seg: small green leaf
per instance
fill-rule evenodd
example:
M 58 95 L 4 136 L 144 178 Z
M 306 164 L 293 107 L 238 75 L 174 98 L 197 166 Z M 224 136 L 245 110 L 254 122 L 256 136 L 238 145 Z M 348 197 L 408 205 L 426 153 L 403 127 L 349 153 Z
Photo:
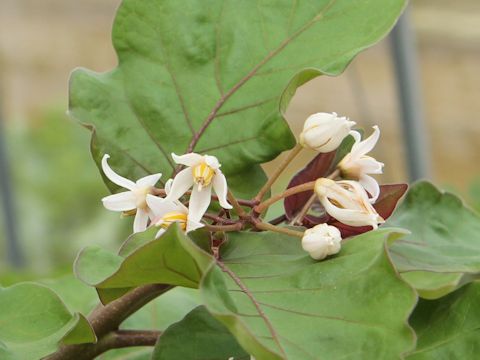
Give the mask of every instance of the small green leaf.
M 480 217 L 471 210 L 466 207 L 458 197 L 450 193 L 443 193 L 428 182 L 419 182 L 410 189 L 404 201 L 394 214 L 388 221 L 388 225 L 402 227 L 410 230 L 411 234 L 393 243 L 389 250 L 396 267 L 402 274 L 405 280 L 418 290 L 421 296 L 432 299 L 440 297 L 471 281 L 480 273 Z
M 127 256 L 116 255 L 97 248 L 87 248 L 82 251 L 75 262 L 75 270 L 78 277 L 88 284 L 96 287 L 102 302 L 109 302 L 121 296 L 134 287 L 146 284 L 158 283 L 193 288 L 197 288 L 205 270 L 211 263 L 213 258 L 203 251 L 174 224 L 159 238 L 148 242 L 148 237 L 153 240 L 158 229 L 153 228 L 142 234 L 140 243 L 124 251 Z
M 280 0 L 261 2 L 251 0 L 237 1 L 213 0 L 182 2 L 171 0 L 124 0 L 118 11 L 113 28 L 113 43 L 119 59 L 119 67 L 101 75 L 81 68 L 72 74 L 70 86 L 70 115 L 93 130 L 92 152 L 98 165 L 104 152 L 112 155 L 111 163 L 115 170 L 125 176 L 135 179 L 152 173 L 161 172 L 166 180 L 174 169 L 170 152 L 183 153 L 204 124 L 212 120 L 193 150 L 217 156 L 226 175 L 234 177 L 230 185 L 235 192 L 251 195 L 261 184 L 260 180 L 264 175 L 258 164 L 272 159 L 296 142 L 282 115 L 299 86 L 315 77 L 325 74 L 339 75 L 357 53 L 376 42 L 390 30 L 406 4 L 406 0 L 376 0 L 353 2 L 349 0 L 316 0 L 300 1 Z
M 392 229 L 383 229 L 358 236 L 346 242 L 340 254 L 322 262 L 313 261 L 302 249 L 298 239 L 274 233 L 230 233 L 228 244 L 222 249 L 221 262 L 207 274 L 200 289 L 207 309 L 229 329 L 244 349 L 259 359 L 337 359 L 395 359 L 414 347 L 414 335 L 407 324 L 407 319 L 416 302 L 415 292 L 398 277 L 385 250 L 385 241 L 399 235 Z
M 429 300 L 421 300 L 411 317 L 410 322 L 418 335 L 417 348 L 406 358 L 410 360 L 426 360 L 453 359 L 472 360 L 477 359 L 480 351 L 480 306 L 480 283 L 474 282 L 442 298 L 433 301 Z
M 78 344 L 96 342 L 96 337 L 88 321 L 80 313 L 71 314 L 57 295 L 45 286 L 31 283 L 22 283 L 6 288 L 0 288 L 0 343 L 4 344 L 0 350 L 0 358 L 7 360 L 28 360 L 41 358 L 56 351 L 61 344 Z
M 170 326 L 161 336 L 158 341 L 151 360 L 175 360 L 179 359 L 186 360 L 225 360 L 231 357 L 238 359 L 250 359 L 250 357 L 240 346 L 232 335 L 225 326 L 213 317 L 208 312 L 203 305 L 193 310 L 183 319 L 179 322 Z

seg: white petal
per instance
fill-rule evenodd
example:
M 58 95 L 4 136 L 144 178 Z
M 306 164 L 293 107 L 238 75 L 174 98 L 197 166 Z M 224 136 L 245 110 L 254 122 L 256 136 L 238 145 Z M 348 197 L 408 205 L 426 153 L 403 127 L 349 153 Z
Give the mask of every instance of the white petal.
M 137 212 L 134 221 L 133 229 L 135 233 L 140 232 L 146 230 L 149 218 L 148 213 L 143 209 L 137 209 Z
M 169 201 L 177 200 L 186 193 L 188 189 L 192 187 L 193 183 L 193 176 L 191 168 L 186 168 L 178 173 L 173 180 L 170 191 L 165 199 L 171 200 Z
M 135 194 L 131 191 L 122 192 L 105 197 L 102 200 L 104 207 L 109 210 L 116 211 L 126 211 L 131 210 L 136 208 L 136 198 Z
M 177 203 L 149 194 L 148 194 L 146 198 L 147 205 L 151 209 L 154 214 L 155 218 L 159 217 L 163 217 L 166 213 L 170 212 L 179 211 L 179 207 Z
M 205 163 L 213 169 L 216 170 L 220 168 L 221 166 L 221 165 L 218 160 L 215 156 L 205 155 L 204 158 Z
M 212 185 L 210 185 L 199 191 L 197 187 L 193 188 L 189 204 L 189 219 L 194 222 L 200 222 L 200 221 L 210 205 Z
M 168 179 L 166 183 L 165 184 L 165 191 L 167 195 L 170 193 L 173 181 L 173 179 Z
M 189 166 L 194 166 L 202 162 L 203 160 L 203 156 L 199 154 L 195 153 L 189 153 L 179 156 L 173 153 L 172 152 L 172 157 L 174 161 L 178 164 Z
M 158 232 L 156 234 L 155 239 L 157 239 L 164 233 L 165 233 L 166 230 L 164 228 L 160 228 Z
M 372 204 L 374 204 L 378 198 L 380 192 L 380 188 L 378 183 L 373 177 L 364 174 L 360 177 L 359 182 L 372 197 L 368 201 Z
M 204 227 L 204 224 L 197 222 L 189 220 L 187 220 L 187 224 L 186 231 L 187 233 L 195 230 L 199 228 Z
M 352 147 L 352 152 L 354 152 L 357 156 L 361 156 L 366 154 L 372 150 L 376 144 L 378 140 L 380 135 L 380 131 L 378 127 L 377 125 L 373 126 L 374 132 L 366 139 L 356 144 Z
M 354 138 L 355 143 L 359 143 L 361 140 L 361 135 L 358 131 L 352 130 L 348 133 Z
M 136 186 L 134 182 L 119 175 L 112 170 L 109 166 L 107 160 L 111 157 L 107 154 L 106 153 L 102 159 L 102 170 L 109 180 L 118 185 L 127 189 L 132 190 L 136 188 Z
M 354 162 L 361 168 L 361 172 L 363 173 L 372 174 L 382 174 L 383 172 L 383 168 L 384 164 L 378 161 L 374 158 L 369 156 L 364 156 Z
M 232 209 L 232 207 L 227 201 L 227 183 L 224 174 L 217 170 L 217 172 L 213 179 L 212 184 L 213 184 L 213 188 L 218 197 L 219 204 L 225 209 Z
M 155 174 L 149 175 L 138 180 L 137 179 L 136 185 L 139 187 L 151 187 L 155 185 L 158 182 L 162 175 L 161 173 L 159 173 Z

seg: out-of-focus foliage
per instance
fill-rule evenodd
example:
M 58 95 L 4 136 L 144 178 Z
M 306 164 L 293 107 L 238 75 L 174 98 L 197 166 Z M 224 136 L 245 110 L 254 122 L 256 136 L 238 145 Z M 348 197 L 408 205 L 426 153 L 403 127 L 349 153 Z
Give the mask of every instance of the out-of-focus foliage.
M 11 167 L 15 206 L 16 222 L 22 250 L 26 259 L 26 271 L 47 272 L 59 266 L 70 267 L 76 252 L 85 245 L 96 244 L 109 247 L 124 240 L 130 229 L 130 221 L 122 221 L 114 214 L 103 209 L 100 199 L 108 193 L 106 187 L 101 183 L 99 174 L 89 155 L 89 135 L 87 131 L 78 131 L 78 125 L 70 121 L 59 106 L 46 111 L 25 126 L 19 126 L 17 122 L 12 122 L 7 128 L 8 153 Z M 1 227 L 0 247 L 2 250 L 0 258 L 0 270 L 6 262 L 4 247 L 4 225 L 2 220 Z M 12 277 L 3 272 L 0 281 L 9 283 L 15 280 L 22 280 L 18 276 Z M 29 273 L 26 278 L 31 278 Z

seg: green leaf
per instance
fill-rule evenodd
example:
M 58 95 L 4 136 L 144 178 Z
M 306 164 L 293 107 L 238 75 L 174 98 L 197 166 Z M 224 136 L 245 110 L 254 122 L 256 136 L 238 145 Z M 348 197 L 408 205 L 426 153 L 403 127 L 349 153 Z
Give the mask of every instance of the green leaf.
M 80 253 L 75 263 L 75 272 L 80 279 L 88 284 L 96 287 L 102 302 L 106 303 L 121 296 L 134 287 L 146 284 L 158 283 L 193 288 L 197 288 L 205 270 L 211 263 L 213 258 L 203 251 L 174 224 L 159 238 L 146 243 L 133 251 L 125 250 L 127 256 L 116 255 L 95 247 L 86 248 Z M 158 229 L 152 228 L 141 235 L 143 243 L 149 237 L 153 240 Z
M 72 74 L 70 88 L 70 115 L 93 130 L 92 152 L 98 165 L 104 152 L 112 155 L 111 163 L 117 172 L 134 179 L 152 173 L 163 172 L 165 181 L 173 170 L 170 152 L 183 153 L 204 124 L 210 123 L 192 150 L 217 156 L 222 163 L 225 174 L 238 177 L 231 185 L 235 191 L 251 194 L 261 183 L 260 178 L 264 176 L 258 164 L 273 159 L 281 152 L 293 146 L 295 140 L 282 115 L 298 86 L 322 74 L 339 75 L 358 52 L 375 43 L 389 31 L 405 6 L 406 0 L 376 0 L 353 2 L 349 0 L 269 1 L 259 2 L 251 0 L 239 1 L 215 0 L 180 2 L 172 0 L 124 0 L 118 11 L 113 29 L 113 41 L 119 60 L 118 67 L 107 73 L 99 74 L 80 68 Z
M 399 279 L 391 264 L 385 249 L 385 240 L 397 237 L 396 230 L 383 229 L 363 234 L 346 242 L 339 255 L 322 262 L 315 262 L 302 250 L 298 239 L 274 233 L 234 233 L 229 235 L 229 242 L 222 250 L 222 261 L 208 273 L 202 283 L 201 290 L 207 309 L 218 319 L 226 325 L 245 350 L 260 359 L 315 359 L 319 358 L 336 359 L 395 359 L 413 347 L 414 335 L 406 321 L 416 302 L 415 293 L 409 286 Z
M 151 360 L 225 360 L 230 358 L 250 360 L 250 356 L 243 350 L 225 326 L 217 320 L 202 306 L 195 309 L 179 322 L 169 327 L 161 336 L 158 341 Z
M 422 297 L 431 299 L 441 297 L 477 277 L 480 272 L 480 217 L 475 213 L 466 207 L 458 197 L 450 193 L 440 191 L 428 182 L 419 182 L 410 189 L 404 201 L 394 214 L 388 221 L 388 225 L 408 228 L 411 234 L 393 243 L 389 250 L 396 267 L 401 272 L 404 279 L 417 289 Z
M 418 336 L 417 349 L 406 359 L 411 360 L 437 360 L 458 359 L 469 360 L 477 359 L 480 351 L 480 342 L 478 341 L 480 333 L 480 292 L 480 283 L 474 282 L 438 300 L 421 300 L 411 317 L 410 321 Z
M 7 360 L 29 360 L 43 357 L 56 351 L 61 344 L 77 344 L 95 342 L 96 337 L 87 320 L 79 313 L 72 314 L 57 295 L 51 290 L 45 286 L 31 283 L 21 283 L 7 288 L 0 288 L 0 341 L 3 345 L 0 349 L 0 358 Z

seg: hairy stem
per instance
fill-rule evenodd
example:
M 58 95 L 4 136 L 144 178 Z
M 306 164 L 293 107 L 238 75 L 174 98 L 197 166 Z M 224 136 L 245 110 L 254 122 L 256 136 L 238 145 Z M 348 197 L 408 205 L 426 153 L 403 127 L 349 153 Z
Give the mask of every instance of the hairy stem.
M 265 195 L 270 189 L 273 184 L 278 178 L 280 175 L 290 163 L 300 152 L 304 148 L 298 143 L 289 153 L 285 159 L 282 162 L 275 170 L 268 180 L 255 197 L 254 200 L 261 201 Z
M 273 196 L 265 201 L 254 207 L 254 211 L 259 214 L 260 214 L 264 211 L 270 206 L 274 203 L 286 197 L 302 192 L 309 191 L 314 189 L 315 181 L 311 181 L 294 187 L 289 188 L 282 193 Z
M 159 284 L 152 284 L 138 287 L 116 300 L 106 305 L 99 304 L 88 317 L 88 319 L 98 339 L 97 344 L 64 345 L 55 353 L 46 358 L 48 360 L 65 360 L 69 359 L 82 360 L 89 360 L 94 358 L 103 345 L 102 340 L 110 333 L 118 330 L 119 325 L 127 318 L 149 302 L 163 293 L 171 289 L 171 286 Z

